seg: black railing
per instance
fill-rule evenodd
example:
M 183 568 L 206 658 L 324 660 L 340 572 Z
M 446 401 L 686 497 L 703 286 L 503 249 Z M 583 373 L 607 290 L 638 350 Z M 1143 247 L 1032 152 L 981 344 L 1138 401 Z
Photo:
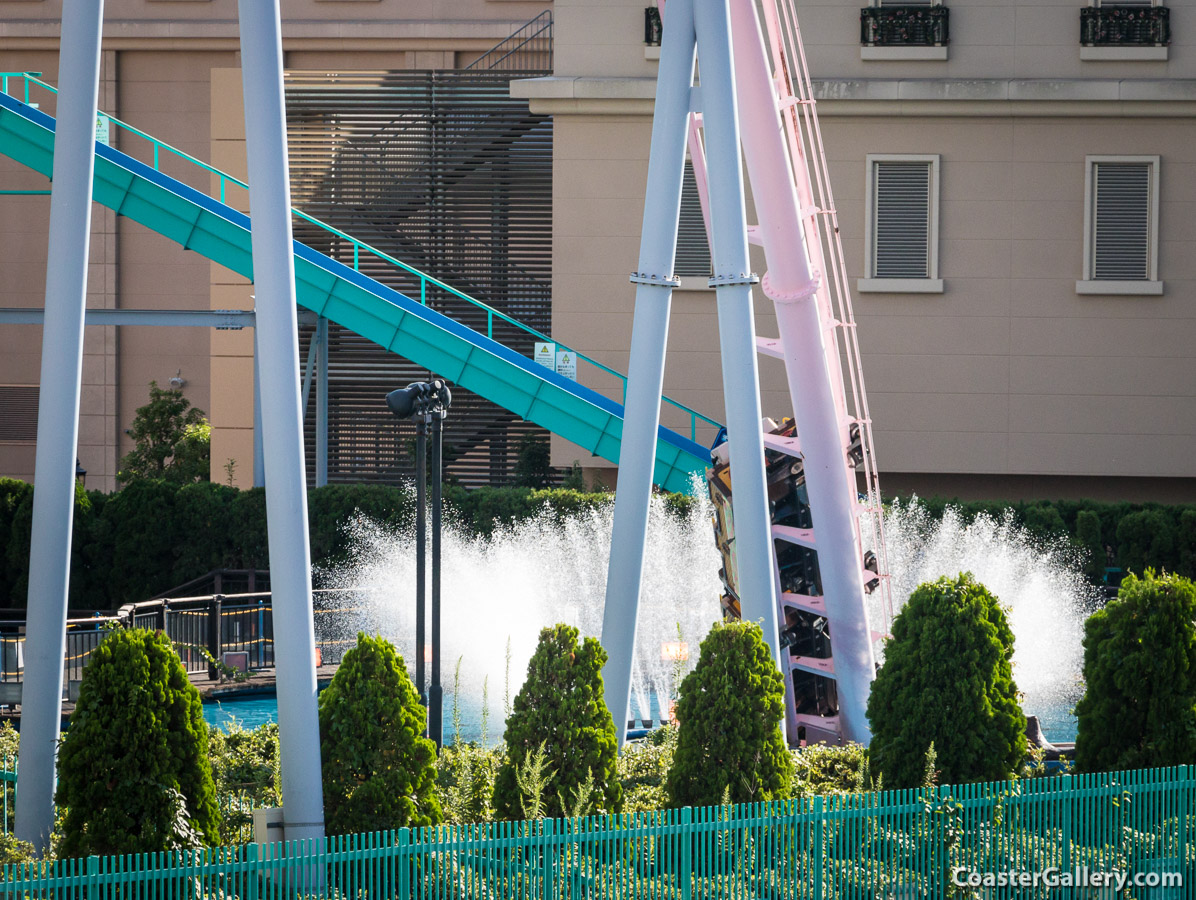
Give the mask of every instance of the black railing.
M 68 619 L 64 663 L 64 683 L 79 682 L 92 653 L 110 628 L 132 627 L 163 631 L 169 638 L 189 674 L 218 679 L 226 652 L 245 651 L 250 670 L 267 669 L 275 666 L 272 605 L 270 592 L 256 592 L 156 599 L 124 606 L 114 614 Z M 317 650 L 322 665 L 339 664 L 346 650 L 352 648 L 360 614 L 360 590 L 326 589 L 313 591 Z M 13 619 L 0 622 L 0 683 L 23 681 L 25 621 Z
M 1171 37 L 1168 6 L 1131 6 L 1103 5 L 1096 7 L 1081 7 L 1081 45 L 1087 46 L 1169 46 Z
M 644 43 L 650 46 L 660 46 L 662 37 L 662 21 L 659 8 L 654 6 L 645 8 L 645 20 Z
M 945 46 L 949 39 L 949 9 L 945 5 L 932 6 L 894 6 L 866 7 L 861 9 L 861 44 L 868 46 Z
M 551 10 L 545 10 L 486 53 L 471 62 L 463 68 L 474 70 L 520 71 L 540 71 L 551 72 L 553 68 L 553 19 Z

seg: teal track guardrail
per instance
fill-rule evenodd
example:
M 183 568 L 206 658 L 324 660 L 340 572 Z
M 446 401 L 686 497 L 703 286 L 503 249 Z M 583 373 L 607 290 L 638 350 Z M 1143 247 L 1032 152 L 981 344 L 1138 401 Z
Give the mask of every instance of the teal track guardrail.
M 492 339 L 495 319 L 545 341 L 551 338 L 428 275 L 296 209 L 295 214 L 352 246 L 353 266 L 346 265 L 295 241 L 297 300 L 303 306 L 415 362 L 612 462 L 618 462 L 622 425 L 622 405 L 589 388 L 565 378 Z M 247 278 L 253 279 L 249 217 L 225 204 L 230 186 L 245 189 L 245 183 L 112 117 L 110 123 L 150 142 L 152 166 L 103 144 L 97 144 L 94 200 Z M 55 119 L 30 105 L 30 88 L 55 89 L 27 73 L 0 73 L 0 152 L 46 176 L 52 173 Z M 720 423 L 666 397 L 664 403 L 688 417 L 689 437 L 662 426 L 657 441 L 654 481 L 667 490 L 688 491 L 692 474 L 703 472 L 709 458 L 706 449 L 695 441 L 699 425 L 718 428 Z M 429 287 L 484 310 L 487 321 L 486 336 L 426 306 Z M 414 299 L 361 273 L 364 258 L 372 256 L 419 279 L 420 299 Z M 164 154 L 178 158 L 216 179 L 219 201 L 159 171 Z M 558 342 L 558 349 L 573 351 L 579 360 L 621 381 L 625 397 L 626 376 Z M 8 94 L 13 83 L 20 83 L 21 100 Z
M 859 794 L 840 794 L 758 804 L 665 810 L 625 815 L 413 829 L 332 837 L 323 848 L 304 842 L 66 860 L 3 868 L 0 893 L 15 897 L 217 897 L 233 900 L 369 897 L 533 900 L 734 898 L 738 900 L 879 900 L 962 897 L 1016 898 L 1022 900 L 1115 895 L 1113 891 L 1068 890 L 1045 879 L 1082 875 L 1125 874 L 1129 890 L 1116 896 L 1187 898 L 1196 874 L 1193 815 L 1196 784 L 1185 767 Z M 1007 880 L 962 890 L 952 883 L 1003 874 Z

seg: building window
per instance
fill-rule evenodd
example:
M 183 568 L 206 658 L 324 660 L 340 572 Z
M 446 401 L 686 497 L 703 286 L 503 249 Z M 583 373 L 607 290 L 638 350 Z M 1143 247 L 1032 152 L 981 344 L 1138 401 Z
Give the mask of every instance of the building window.
M 1161 294 L 1163 285 L 1158 279 L 1158 239 L 1159 157 L 1119 157 L 1093 156 L 1086 160 L 1084 258 L 1084 278 L 1077 283 L 1077 292 L 1085 294 Z
M 949 39 L 949 9 L 938 0 L 923 0 L 912 2 L 891 3 L 886 0 L 876 0 L 860 12 L 861 44 L 865 47 L 945 47 Z
M 685 163 L 678 231 L 678 240 L 673 273 L 678 277 L 701 277 L 703 289 L 712 273 L 711 253 L 696 181 L 691 161 L 687 159 Z
M 868 155 L 867 161 L 865 260 L 865 277 L 858 283 L 858 290 L 877 292 L 942 292 L 943 284 L 938 272 L 938 247 L 939 155 Z

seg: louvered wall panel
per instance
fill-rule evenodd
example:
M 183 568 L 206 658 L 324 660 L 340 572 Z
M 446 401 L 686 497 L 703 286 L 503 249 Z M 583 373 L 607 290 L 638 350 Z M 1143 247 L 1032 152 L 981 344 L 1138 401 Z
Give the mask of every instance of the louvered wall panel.
M 1144 280 L 1150 278 L 1151 166 L 1146 163 L 1094 163 L 1093 179 L 1095 196 L 1094 213 L 1093 278 L 1100 280 Z
M 551 329 L 551 119 L 529 113 L 527 103 L 509 98 L 509 81 L 544 72 L 404 71 L 400 72 L 289 73 L 286 79 L 293 201 L 298 208 L 547 334 Z M 397 421 L 383 406 L 386 392 L 433 374 L 352 333 L 333 325 L 330 329 L 329 481 L 392 481 L 410 473 L 413 463 L 408 450 L 415 426 Z M 466 391 L 456 388 L 445 436 L 451 474 L 467 485 L 502 483 L 511 479 L 520 435 L 543 430 Z M 426 290 L 428 305 L 485 334 L 488 326 L 485 312 L 439 289 Z M 420 295 L 419 279 L 375 258 L 358 256 L 361 271 L 417 299 Z M 297 220 L 295 237 L 351 266 L 355 261 L 351 244 Z M 496 320 L 493 338 L 530 357 L 534 336 Z M 314 471 L 314 396 L 307 423 L 309 467 Z M 301 336 L 304 352 L 310 336 L 306 329 Z
M 709 278 L 712 273 L 710 248 L 692 163 L 688 159 L 685 164 L 678 231 L 678 240 L 675 261 L 674 274 L 678 276 L 699 276 Z
M 930 164 L 921 162 L 876 162 L 875 167 L 874 232 L 874 278 L 927 278 L 930 274 Z
M 36 441 L 39 389 L 37 385 L 0 385 L 0 442 L 15 443 L 30 443 Z

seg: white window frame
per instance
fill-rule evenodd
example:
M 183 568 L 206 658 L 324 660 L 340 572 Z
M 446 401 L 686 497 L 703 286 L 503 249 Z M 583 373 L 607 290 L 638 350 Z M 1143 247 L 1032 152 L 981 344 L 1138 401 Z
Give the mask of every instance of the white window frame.
M 1160 175 L 1161 157 L 1157 155 L 1091 155 L 1085 157 L 1085 177 L 1082 280 L 1076 281 L 1076 293 L 1086 295 L 1162 295 L 1164 286 L 1158 275 Z M 1095 165 L 1103 163 L 1146 164 L 1150 166 L 1149 203 L 1149 258 L 1147 279 L 1126 281 L 1116 280 L 1098 280 L 1094 278 L 1095 254 L 1095 191 L 1094 177 Z
M 866 158 L 864 261 L 864 277 L 857 281 L 857 292 L 890 293 L 944 293 L 944 284 L 939 272 L 940 173 L 941 156 L 937 154 L 868 154 Z M 924 163 L 929 165 L 928 233 L 928 275 L 924 278 L 875 278 L 876 206 L 876 177 L 877 163 Z

